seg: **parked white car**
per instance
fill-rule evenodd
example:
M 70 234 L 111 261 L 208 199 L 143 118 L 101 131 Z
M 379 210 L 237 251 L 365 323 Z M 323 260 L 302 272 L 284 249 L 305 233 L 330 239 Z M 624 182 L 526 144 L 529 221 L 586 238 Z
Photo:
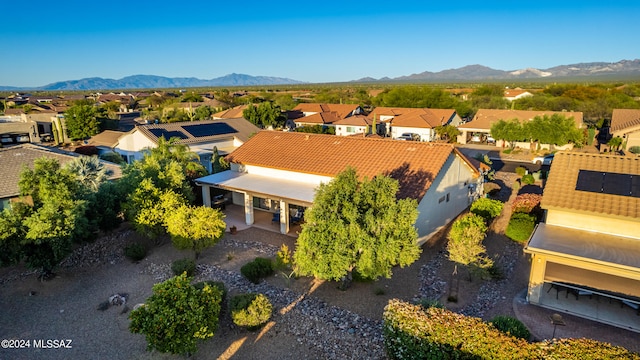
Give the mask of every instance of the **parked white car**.
M 552 162 L 554 158 L 554 154 L 547 154 L 549 155 L 539 156 L 535 157 L 532 162 L 533 164 L 544 165 L 551 165 Z

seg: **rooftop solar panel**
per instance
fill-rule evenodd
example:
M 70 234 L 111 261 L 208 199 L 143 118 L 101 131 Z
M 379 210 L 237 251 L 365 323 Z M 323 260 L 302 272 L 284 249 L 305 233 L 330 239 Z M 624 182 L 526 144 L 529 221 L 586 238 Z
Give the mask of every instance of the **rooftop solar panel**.
M 640 176 L 636 175 L 595 171 L 585 170 L 580 170 L 578 176 L 576 186 L 576 190 L 614 195 L 640 197 Z
M 226 123 L 211 123 L 207 124 L 202 124 L 186 125 L 181 127 L 190 134 L 195 137 L 205 137 L 209 136 L 229 134 L 238 132 L 235 129 Z
M 158 138 L 163 137 L 168 140 L 174 137 L 176 137 L 180 139 L 186 139 L 189 137 L 183 133 L 184 132 L 178 130 L 172 131 L 167 131 L 166 129 L 156 128 L 154 129 L 149 129 L 150 132 Z

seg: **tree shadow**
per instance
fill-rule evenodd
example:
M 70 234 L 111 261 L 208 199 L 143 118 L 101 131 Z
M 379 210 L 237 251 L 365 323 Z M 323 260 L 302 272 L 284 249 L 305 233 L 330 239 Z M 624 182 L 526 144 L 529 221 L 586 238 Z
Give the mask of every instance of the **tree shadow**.
M 426 194 L 426 185 L 434 181 L 434 175 L 430 172 L 419 169 L 410 169 L 410 163 L 406 162 L 398 167 L 384 173 L 385 176 L 389 176 L 399 182 L 399 190 L 397 196 L 398 199 L 404 199 L 409 198 L 419 200 Z

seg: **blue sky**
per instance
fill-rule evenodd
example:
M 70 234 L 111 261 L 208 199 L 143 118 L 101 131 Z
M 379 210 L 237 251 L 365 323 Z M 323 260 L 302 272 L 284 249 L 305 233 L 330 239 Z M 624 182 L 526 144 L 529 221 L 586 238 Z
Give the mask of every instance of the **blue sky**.
M 514 70 L 529 67 L 544 69 L 558 65 L 598 61 L 611 62 L 640 58 L 640 20 L 640 1 L 630 1 L 470 1 L 440 2 L 422 1 L 325 1 L 321 2 L 239 1 L 138 1 L 124 2 L 68 1 L 54 2 L 37 0 L 13 4 L 13 10 L 3 16 L 0 34 L 0 86 L 40 86 L 59 81 L 96 77 L 119 79 L 126 76 L 140 74 L 209 79 L 233 73 L 283 77 L 314 83 L 350 81 L 364 77 L 395 77 L 428 71 L 434 72 L 475 64 L 479 64 L 502 70 Z

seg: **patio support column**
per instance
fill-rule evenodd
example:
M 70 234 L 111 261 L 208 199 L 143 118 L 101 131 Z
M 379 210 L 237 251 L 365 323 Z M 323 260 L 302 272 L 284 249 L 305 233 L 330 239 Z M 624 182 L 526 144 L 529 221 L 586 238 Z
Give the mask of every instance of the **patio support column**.
M 460 129 L 461 133 L 457 138 L 459 144 L 466 144 L 466 141 L 468 133 L 466 130 L 461 130 Z
M 245 193 L 244 196 L 245 217 L 247 226 L 248 225 L 252 225 L 254 222 L 254 216 L 253 199 L 253 195 L 249 194 L 250 193 Z
M 202 191 L 203 205 L 207 207 L 211 207 L 211 203 L 210 188 L 208 185 L 204 184 L 202 184 L 201 189 L 202 187 Z
M 528 290 L 527 300 L 532 304 L 539 304 L 540 302 L 541 293 L 543 289 L 545 272 L 546 266 L 546 257 L 539 254 L 532 254 L 532 259 L 529 283 Z
M 288 233 L 290 229 L 289 208 L 288 203 L 281 199 L 280 204 L 280 231 L 283 235 Z

